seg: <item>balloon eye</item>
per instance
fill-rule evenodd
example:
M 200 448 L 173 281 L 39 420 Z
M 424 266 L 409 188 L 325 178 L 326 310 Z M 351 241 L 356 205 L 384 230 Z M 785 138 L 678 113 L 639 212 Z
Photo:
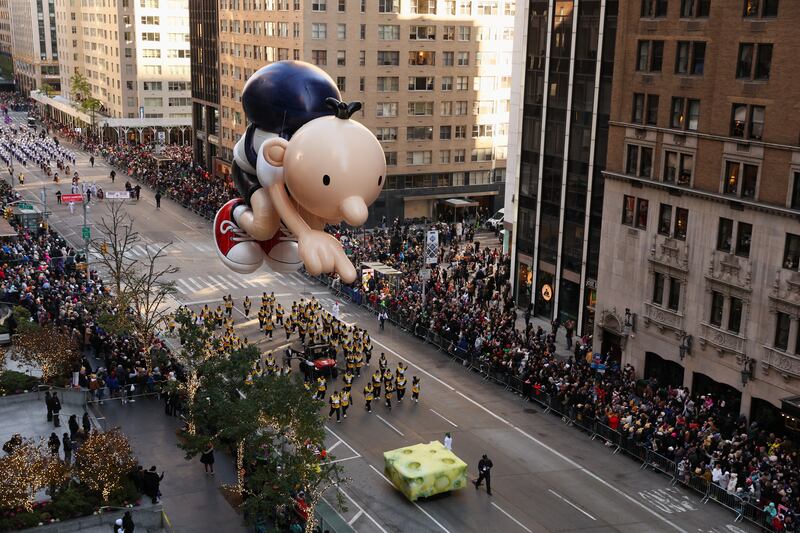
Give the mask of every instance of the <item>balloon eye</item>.
M 380 186 L 382 185 L 383 177 L 381 174 L 378 179 L 378 185 Z
M 331 180 L 329 174 L 328 176 L 327 174 L 323 176 L 323 180 L 322 180 L 324 185 L 327 186 L 329 185 Z

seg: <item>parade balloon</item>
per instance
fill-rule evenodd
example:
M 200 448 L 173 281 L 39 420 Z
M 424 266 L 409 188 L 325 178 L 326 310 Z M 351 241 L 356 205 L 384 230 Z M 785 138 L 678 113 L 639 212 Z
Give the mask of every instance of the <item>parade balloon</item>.
M 362 107 L 358 102 L 344 103 L 333 80 L 318 67 L 298 61 L 280 61 L 256 71 L 246 83 L 242 93 L 242 102 L 249 124 L 246 133 L 235 145 L 232 178 L 241 197 L 228 201 L 217 213 L 213 224 L 218 257 L 231 269 L 242 274 L 254 272 L 264 264 L 277 271 L 295 270 L 303 265 L 310 274 L 337 273 L 345 283 L 354 281 L 357 273 L 338 240 L 324 230 L 325 224 L 337 224 L 343 221 L 354 227 L 362 226 L 368 218 L 368 208 L 379 196 L 386 179 L 385 157 L 381 145 L 369 130 L 350 117 Z

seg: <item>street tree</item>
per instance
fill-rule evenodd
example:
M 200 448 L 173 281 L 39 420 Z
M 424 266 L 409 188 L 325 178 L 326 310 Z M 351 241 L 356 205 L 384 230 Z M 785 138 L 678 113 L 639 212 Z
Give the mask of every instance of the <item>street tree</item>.
M 32 510 L 38 492 L 47 487 L 55 488 L 63 484 L 69 475 L 69 470 L 66 464 L 58 460 L 56 456 L 50 454 L 42 440 L 24 439 L 19 445 L 15 446 L 12 452 L 0 459 L 0 477 L 3 481 L 0 485 L 0 509 L 5 510 L 9 509 L 24 508 L 28 511 Z
M 76 71 L 70 78 L 70 88 L 72 95 L 72 100 L 79 101 L 87 97 L 91 94 L 91 86 L 87 78 L 80 72 L 76 70 Z
M 50 324 L 42 326 L 32 324 L 19 332 L 14 343 L 14 353 L 13 357 L 30 366 L 40 369 L 42 373 L 42 382 L 49 382 L 54 378 L 67 375 L 72 371 L 72 367 L 80 361 L 80 354 L 76 341 L 68 334 Z
M 108 501 L 113 492 L 122 487 L 128 474 L 135 468 L 137 464 L 127 437 L 117 427 L 103 432 L 93 431 L 76 452 L 74 469 L 80 482 L 101 495 L 104 502 Z
M 126 211 L 122 202 L 108 200 L 105 204 L 106 214 L 95 224 L 101 237 L 90 240 L 89 246 L 92 251 L 96 252 L 97 260 L 112 278 L 114 294 L 119 295 L 123 294 L 123 287 L 126 279 L 130 277 L 137 264 L 137 260 L 132 257 L 131 251 L 133 247 L 141 242 L 141 236 L 134 228 L 134 221 Z

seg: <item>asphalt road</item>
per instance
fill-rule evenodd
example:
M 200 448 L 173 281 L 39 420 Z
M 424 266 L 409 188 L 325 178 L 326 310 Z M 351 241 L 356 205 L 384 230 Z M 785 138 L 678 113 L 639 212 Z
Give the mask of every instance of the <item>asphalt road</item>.
M 328 422 L 328 449 L 344 467 L 351 481 L 342 488 L 348 508 L 342 515 L 358 532 L 542 532 L 546 531 L 728 533 L 755 531 L 744 524 L 733 524 L 734 514 L 712 503 L 703 505 L 697 495 L 670 485 L 668 477 L 640 468 L 640 464 L 609 449 L 551 415 L 471 373 L 427 345 L 388 325 L 385 332 L 379 332 L 374 317 L 358 306 L 342 305 L 341 319 L 370 329 L 374 346 L 373 370 L 381 351 L 385 352 L 393 369 L 400 358 L 410 366 L 407 376 L 421 376 L 422 391 L 418 405 L 407 399 L 390 412 L 378 402 L 371 415 L 364 410 L 361 391 L 365 377 L 354 383 L 350 416 L 340 424 Z M 250 295 L 256 312 L 262 291 L 273 291 L 286 308 L 301 298 L 317 297 L 328 310 L 335 300 L 323 286 L 311 282 L 299 273 L 279 274 L 264 270 L 246 277 L 227 270 L 215 257 L 210 223 L 166 199 L 157 210 L 151 191 L 143 188 L 141 201 L 125 203 L 143 240 L 131 253 L 143 256 L 146 247 L 171 243 L 166 259 L 181 270 L 173 276 L 178 290 L 176 302 L 198 307 L 207 302 L 214 308 L 224 295 L 232 293 L 236 306 L 236 329 L 266 350 L 282 348 L 286 343 L 282 329 L 276 329 L 272 342 L 257 331 L 257 319 L 245 320 L 240 308 L 243 296 Z M 493 497 L 471 487 L 443 496 L 411 504 L 383 478 L 383 451 L 443 438 L 445 431 L 453 434 L 453 451 L 470 465 L 470 476 L 475 477 L 477 460 L 486 452 L 495 464 L 492 473 Z M 28 198 L 39 198 L 44 184 L 51 213 L 51 223 L 74 244 L 81 245 L 82 211 L 54 205 L 55 184 L 28 168 L 24 190 Z M 77 166 L 84 181 L 96 182 L 106 190 L 122 190 L 126 178 L 118 175 L 115 187 L 110 186 L 109 168 L 99 159 L 93 169 L 83 153 Z M 96 237 L 95 225 L 104 212 L 103 201 L 89 206 L 88 221 Z M 14 119 L 24 123 L 24 113 Z M 62 183 L 62 193 L 70 187 Z

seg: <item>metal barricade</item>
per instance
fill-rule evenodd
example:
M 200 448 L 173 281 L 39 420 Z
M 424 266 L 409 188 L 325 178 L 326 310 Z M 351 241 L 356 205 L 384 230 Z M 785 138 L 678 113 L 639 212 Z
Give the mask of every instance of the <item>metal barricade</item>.
M 733 522 L 737 522 L 743 519 L 745 504 L 745 502 L 735 494 L 728 492 L 715 483 L 710 484 L 707 492 L 705 496 L 702 500 L 704 504 L 713 499 L 714 501 L 736 513 L 736 517 Z
M 622 434 L 608 426 L 599 422 L 596 422 L 594 435 L 592 436 L 592 440 L 599 438 L 605 441 L 606 445 L 610 447 L 614 447 L 612 454 L 615 454 L 619 452 L 621 448 Z
M 585 415 L 579 411 L 576 411 L 572 419 L 574 426 L 584 431 L 591 437 L 594 435 L 595 421 L 594 417 L 589 417 Z
M 650 467 L 671 477 L 671 482 L 675 481 L 677 474 L 677 467 L 675 462 L 661 455 L 650 449 L 647 449 L 646 454 L 646 458 L 644 463 L 645 467 Z

